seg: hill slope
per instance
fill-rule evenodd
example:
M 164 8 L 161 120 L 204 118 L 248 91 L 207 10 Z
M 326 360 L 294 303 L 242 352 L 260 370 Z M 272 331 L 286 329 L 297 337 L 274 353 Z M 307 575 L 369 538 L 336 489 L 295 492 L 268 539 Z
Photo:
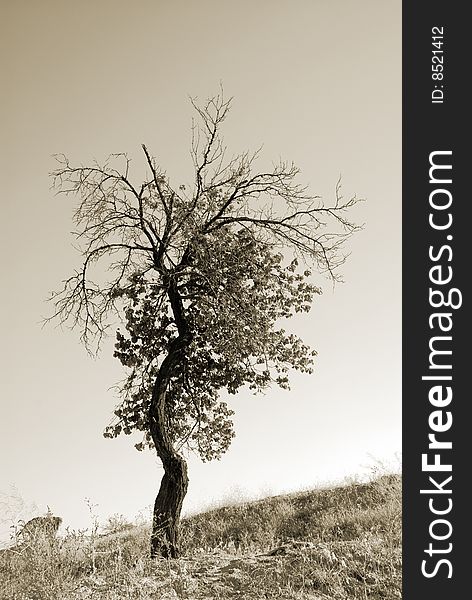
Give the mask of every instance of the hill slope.
M 0 553 L 0 599 L 5 600 L 116 600 L 120 599 L 151 600 L 187 599 L 192 600 L 260 599 L 313 600 L 377 599 L 382 600 L 401 598 L 401 477 L 389 475 L 367 483 L 268 498 L 260 501 L 215 509 L 186 519 L 182 526 L 183 557 L 177 561 L 151 560 L 147 558 L 149 529 L 118 524 L 110 534 L 102 536 L 73 533 L 55 540 L 35 540 Z

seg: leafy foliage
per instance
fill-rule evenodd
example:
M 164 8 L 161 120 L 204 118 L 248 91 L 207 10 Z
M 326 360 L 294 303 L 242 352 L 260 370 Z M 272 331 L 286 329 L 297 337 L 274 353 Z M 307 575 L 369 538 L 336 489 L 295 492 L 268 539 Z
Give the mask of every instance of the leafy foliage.
M 314 294 L 320 293 L 320 289 L 307 282 L 310 272 L 296 273 L 297 259 L 284 268 L 282 254 L 275 252 L 267 243 L 257 240 L 251 230 L 226 227 L 211 236 L 201 239 L 192 249 L 192 259 L 188 267 L 177 275 L 177 288 L 184 301 L 186 317 L 192 334 L 192 341 L 186 352 L 185 358 L 174 371 L 167 394 L 167 408 L 168 426 L 175 444 L 196 450 L 205 461 L 216 458 L 227 449 L 234 434 L 231 419 L 232 411 L 218 397 L 223 389 L 234 395 L 245 384 L 255 392 L 263 390 L 273 382 L 288 388 L 288 372 L 290 368 L 311 373 L 313 352 L 296 336 L 277 326 L 280 319 L 292 316 L 294 312 L 309 311 Z M 115 355 L 130 372 L 123 386 L 123 401 L 116 411 L 117 422 L 107 428 L 106 435 L 113 436 L 138 429 L 145 433 L 144 444 L 137 445 L 139 449 L 152 444 L 148 431 L 147 417 L 153 382 L 171 342 L 179 333 L 165 298 L 165 289 L 147 276 L 122 292 L 129 302 L 126 312 L 126 333 L 118 332 Z
M 137 186 L 130 177 L 130 159 L 125 155 L 112 155 L 104 165 L 75 167 L 62 155 L 53 179 L 60 192 L 81 198 L 75 214 L 76 234 L 83 256 L 83 264 L 53 297 L 57 309 L 52 317 L 79 328 L 86 348 L 98 348 L 117 314 L 125 327 L 116 333 L 115 355 L 129 372 L 120 389 L 121 400 L 112 423 L 105 431 L 107 438 L 138 431 L 144 434 L 138 449 L 154 445 L 162 459 L 185 447 L 197 451 L 203 460 L 218 458 L 228 447 L 234 435 L 231 418 L 233 413 L 220 396 L 225 391 L 234 395 L 243 385 L 257 393 L 273 383 L 287 389 L 289 369 L 311 373 L 314 353 L 298 337 L 282 329 L 280 322 L 298 312 L 307 312 L 320 289 L 311 283 L 309 264 L 335 280 L 339 279 L 338 268 L 346 260 L 341 246 L 358 227 L 345 216 L 357 201 L 356 197 L 344 200 L 338 183 L 333 204 L 326 204 L 297 183 L 298 168 L 283 161 L 265 173 L 253 170 L 259 152 L 228 158 L 219 132 L 231 105 L 220 94 L 202 106 L 192 103 L 201 121 L 193 130 L 192 149 L 195 171 L 194 186 L 181 185 L 176 189 L 143 145 L 148 171 L 145 181 Z M 296 256 L 287 266 L 285 256 Z

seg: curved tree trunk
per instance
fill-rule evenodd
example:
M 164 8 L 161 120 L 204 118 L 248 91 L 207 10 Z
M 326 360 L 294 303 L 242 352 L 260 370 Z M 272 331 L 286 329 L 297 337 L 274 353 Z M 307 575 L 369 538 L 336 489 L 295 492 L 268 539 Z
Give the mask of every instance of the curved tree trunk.
M 160 489 L 154 504 L 153 525 L 151 540 L 151 557 L 155 558 L 159 555 L 176 559 L 179 555 L 179 524 L 182 505 L 188 487 L 187 464 L 183 458 L 175 454 L 169 462 L 164 465 L 165 472 L 161 482 Z
M 182 505 L 188 486 L 187 464 L 183 457 L 174 449 L 168 429 L 168 421 L 166 417 L 166 392 L 171 378 L 180 362 L 185 359 L 185 351 L 192 339 L 185 318 L 181 299 L 175 286 L 171 284 L 168 291 L 169 297 L 178 331 L 178 336 L 171 342 L 168 353 L 161 366 L 155 380 L 149 411 L 149 427 L 156 451 L 163 464 L 164 472 L 159 491 L 154 504 L 153 523 L 151 538 L 151 557 L 161 556 L 175 558 L 179 556 L 179 524 Z

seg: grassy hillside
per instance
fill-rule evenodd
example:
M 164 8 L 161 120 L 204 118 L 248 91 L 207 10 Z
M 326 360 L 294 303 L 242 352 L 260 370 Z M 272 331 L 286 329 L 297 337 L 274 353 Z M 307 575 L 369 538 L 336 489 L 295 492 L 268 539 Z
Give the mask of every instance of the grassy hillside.
M 151 561 L 147 556 L 149 544 L 149 527 L 133 526 L 115 519 L 104 535 L 71 532 L 56 539 L 32 539 L 14 548 L 0 553 L 0 600 L 168 600 L 175 599 L 204 600 L 241 598 L 245 600 L 280 599 L 334 600 L 375 599 L 383 600 L 401 598 L 401 477 L 388 475 L 366 484 L 359 484 L 274 497 L 255 502 L 215 509 L 186 519 L 182 527 L 183 557 L 176 561 L 159 560 Z

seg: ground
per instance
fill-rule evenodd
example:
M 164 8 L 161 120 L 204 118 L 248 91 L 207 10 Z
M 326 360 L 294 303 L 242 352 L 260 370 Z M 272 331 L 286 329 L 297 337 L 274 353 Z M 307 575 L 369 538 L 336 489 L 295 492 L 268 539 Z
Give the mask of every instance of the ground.
M 116 520 L 104 535 L 72 532 L 37 546 L 18 546 L 0 554 L 1 600 L 230 600 L 238 598 L 250 600 L 352 600 L 357 599 L 388 600 L 401 598 L 401 477 L 389 474 L 374 481 L 269 498 L 257 502 L 237 504 L 205 512 L 185 520 L 182 526 L 183 555 L 179 560 L 148 559 L 149 529 L 146 525 L 135 526 Z

